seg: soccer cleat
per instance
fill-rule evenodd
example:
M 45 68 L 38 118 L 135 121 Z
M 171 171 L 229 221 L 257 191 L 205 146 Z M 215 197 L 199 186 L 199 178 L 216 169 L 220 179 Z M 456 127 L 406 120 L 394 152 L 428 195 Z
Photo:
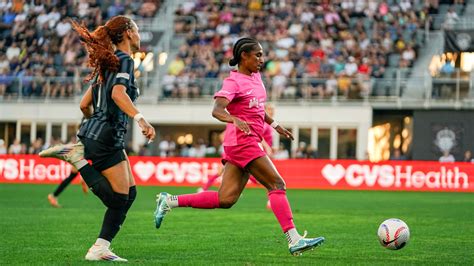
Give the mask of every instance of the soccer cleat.
M 300 240 L 296 243 L 292 245 L 290 243 L 289 248 L 289 252 L 294 256 L 298 256 L 302 255 L 303 252 L 310 250 L 312 250 L 317 247 L 321 245 L 322 245 L 325 240 L 325 238 L 324 237 L 310 238 L 305 238 L 306 236 L 306 231 L 305 233 Z
M 48 200 L 51 206 L 58 208 L 60 208 L 61 207 L 58 202 L 57 198 L 52 194 L 48 194 Z
M 83 159 L 84 159 L 84 146 L 81 142 L 77 142 L 79 143 L 73 144 L 59 145 L 52 147 L 49 148 L 40 152 L 39 155 L 41 157 L 50 157 L 59 159 L 67 162 L 73 164 Z
M 167 202 L 167 198 L 169 194 L 165 192 L 163 192 L 159 194 L 158 193 L 156 203 L 157 201 L 157 206 L 154 214 L 155 216 L 155 225 L 157 229 L 159 229 L 163 220 L 165 215 L 171 210 Z
M 88 187 L 84 180 L 81 178 L 80 181 L 83 193 L 86 194 L 88 193 Z
M 86 260 L 91 261 L 102 261 L 123 262 L 127 262 L 129 261 L 125 259 L 118 256 L 114 253 L 108 248 L 104 246 L 94 245 L 89 249 L 89 250 L 85 257 Z

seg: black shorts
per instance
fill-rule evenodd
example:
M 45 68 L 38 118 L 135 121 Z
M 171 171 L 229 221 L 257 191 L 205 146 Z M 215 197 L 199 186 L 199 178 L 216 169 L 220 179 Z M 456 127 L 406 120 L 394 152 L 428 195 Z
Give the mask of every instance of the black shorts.
M 112 148 L 100 142 L 87 138 L 81 138 L 81 142 L 83 143 L 85 148 L 84 153 L 84 158 L 92 161 L 92 165 L 96 170 L 101 172 L 125 160 L 126 160 L 126 155 L 123 149 Z

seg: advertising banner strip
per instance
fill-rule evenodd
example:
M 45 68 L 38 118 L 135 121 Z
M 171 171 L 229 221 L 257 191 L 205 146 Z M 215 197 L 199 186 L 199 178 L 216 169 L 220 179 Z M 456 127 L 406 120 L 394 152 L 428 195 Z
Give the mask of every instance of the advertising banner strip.
M 291 160 L 274 160 L 275 165 L 279 172 L 286 182 L 287 188 L 306 189 L 359 190 L 425 191 L 474 192 L 474 164 L 468 163 L 442 163 L 427 161 L 388 161 L 377 163 L 373 163 L 365 161 L 344 160 L 293 159 Z M 216 174 L 221 164 L 219 158 L 177 158 L 143 157 L 132 156 L 130 159 L 131 167 L 138 185 L 173 186 L 199 186 L 207 181 L 208 177 Z M 53 183 L 58 183 L 69 175 L 72 166 L 56 159 L 42 158 L 32 155 L 22 155 L 8 156 L 0 156 L 0 183 L 36 183 L 40 184 Z M 258 186 L 250 183 L 249 186 Z

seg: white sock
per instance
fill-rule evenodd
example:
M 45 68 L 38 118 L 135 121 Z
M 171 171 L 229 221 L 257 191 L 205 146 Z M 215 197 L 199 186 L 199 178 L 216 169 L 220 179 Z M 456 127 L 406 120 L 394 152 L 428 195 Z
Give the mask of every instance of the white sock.
M 76 162 L 72 163 L 77 170 L 79 170 L 83 167 L 88 164 L 87 160 L 83 159 L 80 160 Z
M 287 240 L 290 245 L 294 245 L 295 244 L 302 238 L 297 231 L 296 228 L 291 228 L 293 229 L 288 230 L 285 234 L 287 238 Z
M 178 196 L 174 195 L 170 195 L 172 196 L 167 197 L 166 201 L 169 207 L 172 208 L 179 207 L 178 200 Z
M 98 238 L 95 243 L 95 245 L 102 246 L 108 248 L 110 247 L 110 242 L 104 239 L 100 238 Z

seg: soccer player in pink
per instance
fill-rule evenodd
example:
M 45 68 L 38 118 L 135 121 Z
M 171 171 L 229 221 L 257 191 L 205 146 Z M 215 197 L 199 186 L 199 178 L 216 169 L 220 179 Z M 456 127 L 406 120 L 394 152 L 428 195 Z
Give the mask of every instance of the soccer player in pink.
M 155 212 L 155 222 L 156 228 L 160 228 L 165 215 L 173 208 L 180 207 L 189 207 L 205 209 L 222 208 L 230 208 L 236 203 L 251 174 L 268 190 L 268 197 L 271 203 L 271 207 L 289 243 L 289 252 L 293 255 L 299 255 L 303 252 L 315 248 L 324 242 L 324 237 L 306 238 L 306 234 L 301 236 L 294 225 L 292 212 L 286 194 L 286 187 L 284 181 L 263 149 L 261 143 L 265 123 L 271 125 L 277 132 L 285 137 L 293 139 L 293 134 L 273 120 L 265 111 L 266 92 L 259 72 L 264 63 L 262 46 L 254 38 L 241 38 L 233 45 L 233 57 L 228 64 L 232 66 L 238 65 L 238 69 L 231 72 L 229 77 L 224 80 L 222 89 L 215 94 L 215 102 L 212 114 L 218 120 L 227 123 L 224 140 L 225 161 L 222 183 L 218 191 L 207 191 L 199 193 L 182 195 L 173 195 L 163 192 L 157 195 L 157 208 Z

